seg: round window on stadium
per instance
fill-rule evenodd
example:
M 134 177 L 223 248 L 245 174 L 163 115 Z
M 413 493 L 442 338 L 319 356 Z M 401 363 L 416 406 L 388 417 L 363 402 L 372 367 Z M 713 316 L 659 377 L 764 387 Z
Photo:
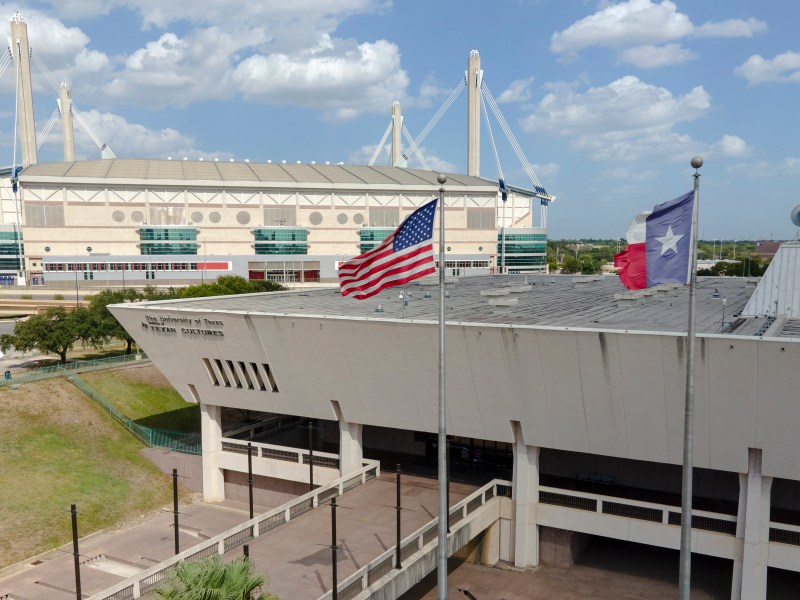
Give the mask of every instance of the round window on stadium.
M 125 215 L 123 211 L 119 210 L 115 210 L 114 212 L 113 210 L 112 217 L 113 221 L 119 223 L 124 221 L 125 219 Z
M 359 225 L 363 224 L 364 220 L 364 215 L 359 213 L 353 216 L 353 222 L 358 225 Z
M 319 225 L 323 222 L 323 217 L 321 213 L 316 211 L 310 214 L 309 219 L 310 223 L 313 225 Z
M 199 223 L 203 221 L 203 215 L 202 213 L 198 211 L 194 211 L 191 215 L 192 222 L 197 223 Z
M 131 218 L 133 222 L 139 223 L 143 222 L 144 218 L 144 215 L 142 211 L 141 211 L 136 210 L 131 213 Z
M 249 213 L 246 211 L 239 211 L 236 216 L 236 219 L 238 223 L 244 225 L 250 222 L 251 217 Z
M 337 216 L 337 221 L 338 223 L 343 225 L 347 223 L 348 221 L 348 215 L 345 213 L 339 213 Z
M 221 215 L 219 212 L 213 211 L 215 212 L 211 212 L 209 216 L 209 220 L 213 223 L 219 223 L 221 220 Z

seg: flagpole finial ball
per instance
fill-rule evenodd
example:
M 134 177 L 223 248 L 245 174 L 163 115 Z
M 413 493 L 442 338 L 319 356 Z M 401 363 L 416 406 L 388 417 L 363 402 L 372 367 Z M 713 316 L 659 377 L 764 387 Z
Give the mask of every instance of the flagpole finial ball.
M 442 173 L 439 173 L 437 177 L 437 181 L 440 185 L 444 185 L 447 181 L 447 179 L 448 179 L 446 175 Z
M 704 161 L 702 157 L 700 156 L 696 156 L 691 159 L 691 166 L 696 169 L 698 169 L 703 166 Z

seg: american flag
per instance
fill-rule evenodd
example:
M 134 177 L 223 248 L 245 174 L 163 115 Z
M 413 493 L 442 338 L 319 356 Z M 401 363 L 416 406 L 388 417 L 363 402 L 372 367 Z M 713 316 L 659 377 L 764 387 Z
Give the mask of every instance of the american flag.
M 433 225 L 437 202 L 435 199 L 421 207 L 406 218 L 397 229 L 375 248 L 340 265 L 339 272 L 341 292 L 343 296 L 351 295 L 357 299 L 366 299 L 386 288 L 403 284 L 436 271 L 433 256 Z

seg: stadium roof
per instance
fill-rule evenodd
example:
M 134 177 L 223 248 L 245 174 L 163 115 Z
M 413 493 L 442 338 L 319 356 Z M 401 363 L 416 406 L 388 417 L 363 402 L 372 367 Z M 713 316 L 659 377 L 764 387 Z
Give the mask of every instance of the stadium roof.
M 438 190 L 437 172 L 396 167 L 380 166 L 305 164 L 171 160 L 121 159 L 105 159 L 85 161 L 42 163 L 29 166 L 20 174 L 22 183 L 72 180 L 76 183 L 88 181 L 119 182 L 142 181 L 165 183 L 201 182 L 206 185 L 221 185 L 233 183 L 249 186 L 269 184 L 284 187 L 306 186 L 321 187 L 375 187 Z M 446 188 L 471 188 L 486 192 L 497 191 L 498 183 L 478 177 L 448 173 Z

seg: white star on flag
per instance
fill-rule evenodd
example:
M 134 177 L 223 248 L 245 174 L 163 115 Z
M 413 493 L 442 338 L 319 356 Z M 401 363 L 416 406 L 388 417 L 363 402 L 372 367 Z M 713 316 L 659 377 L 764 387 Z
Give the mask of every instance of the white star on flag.
M 671 224 L 664 236 L 656 236 L 655 239 L 662 244 L 661 255 L 663 255 L 670 249 L 677 253 L 678 252 L 677 245 L 679 241 L 685 234 L 675 235 L 672 230 Z

